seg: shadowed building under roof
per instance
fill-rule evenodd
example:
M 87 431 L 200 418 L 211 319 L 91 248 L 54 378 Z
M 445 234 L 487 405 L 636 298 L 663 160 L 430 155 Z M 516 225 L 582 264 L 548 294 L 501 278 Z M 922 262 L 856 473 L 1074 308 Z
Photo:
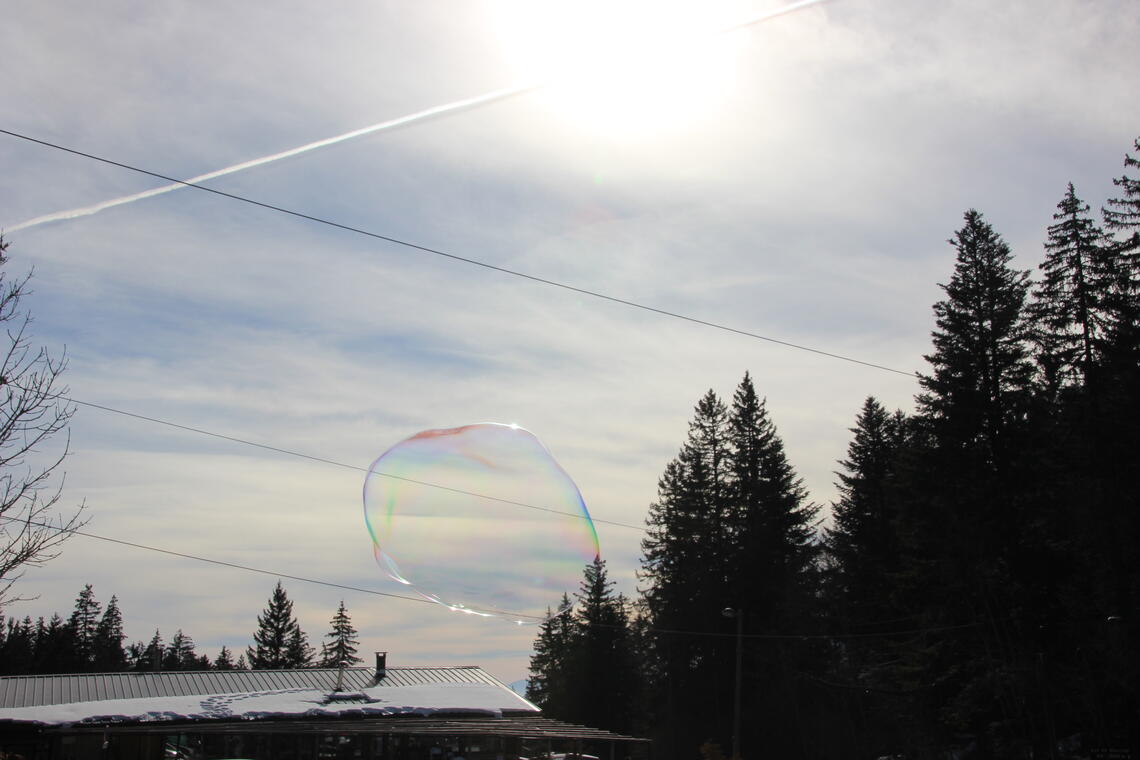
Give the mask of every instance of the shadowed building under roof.
M 253 760 L 445 760 L 452 755 L 472 760 L 544 756 L 554 752 L 586 752 L 606 758 L 646 754 L 647 741 L 542 717 L 539 709 L 478 667 L 388 667 L 381 652 L 374 668 L 182 672 L 144 672 L 0 677 L 0 751 L 29 760 L 209 760 L 247 757 Z

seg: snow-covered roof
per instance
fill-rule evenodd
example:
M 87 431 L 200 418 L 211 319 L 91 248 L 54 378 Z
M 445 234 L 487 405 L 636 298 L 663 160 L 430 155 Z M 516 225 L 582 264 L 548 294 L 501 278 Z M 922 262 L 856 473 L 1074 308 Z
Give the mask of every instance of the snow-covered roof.
M 0 709 L 0 722 L 29 722 L 47 725 L 86 723 L 131 723 L 182 720 L 250 720 L 268 718 L 316 718 L 323 717 L 467 714 L 500 717 L 504 714 L 537 713 L 539 709 L 479 668 L 389 669 L 378 683 L 370 669 L 353 669 L 371 672 L 370 685 L 360 689 L 360 678 L 343 680 L 346 691 L 332 695 L 337 671 L 245 671 L 245 680 L 251 683 L 276 672 L 278 680 L 292 685 L 269 684 L 269 688 L 237 690 L 233 679 L 193 678 L 191 673 L 112 674 L 60 676 L 30 676 L 0 679 L 0 693 L 9 695 Z M 123 684 L 147 691 L 141 696 L 123 697 Z M 136 677 L 106 681 L 107 676 Z M 102 688 L 93 688 L 92 683 L 102 683 Z
M 477 666 L 423 667 L 399 666 L 378 670 L 370 667 L 352 667 L 344 669 L 314 668 L 269 670 L 122 672 L 0 677 L 0 708 L 21 707 L 114 699 L 271 691 L 304 687 L 331 690 L 339 683 L 346 690 L 356 690 L 377 686 L 393 687 L 450 683 L 482 683 L 499 686 L 503 684 Z

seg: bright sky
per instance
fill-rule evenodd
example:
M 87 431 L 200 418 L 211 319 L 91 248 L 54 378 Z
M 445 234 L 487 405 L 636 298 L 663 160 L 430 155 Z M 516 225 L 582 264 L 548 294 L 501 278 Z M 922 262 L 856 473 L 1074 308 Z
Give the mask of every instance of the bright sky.
M 949 238 L 970 206 L 982 211 L 1029 268 L 1037 264 L 1045 228 L 1068 182 L 1098 208 L 1140 128 L 1140 71 L 1134 65 L 1140 8 L 1133 0 L 904 3 L 887 0 L 830 0 L 713 39 L 699 35 L 781 9 L 775 0 L 686 3 L 370 2 L 245 5 L 109 0 L 99 3 L 17 3 L 1 25 L 0 128 L 185 179 L 428 111 L 424 117 L 207 181 L 211 187 L 525 273 L 902 370 L 922 369 L 932 324 L 930 307 L 953 266 Z M 694 403 L 710 386 L 727 398 L 748 369 L 815 501 L 827 504 L 856 412 L 866 394 L 909 410 L 916 387 L 911 378 L 669 319 L 187 189 L 12 231 L 26 221 L 143 192 L 166 183 L 0 134 L 0 226 L 9 231 L 12 275 L 34 268 L 35 338 L 71 358 L 67 381 L 75 398 L 365 468 L 391 445 L 422 430 L 487 421 L 518 424 L 536 433 L 576 483 L 595 518 L 641 525 L 663 468 L 683 440 Z M 360 471 L 287 456 L 83 407 L 73 422 L 64 503 L 86 502 L 94 534 L 379 591 L 404 591 L 378 569 L 362 516 Z M 244 651 L 276 579 L 78 537 L 57 560 L 25 576 L 12 616 L 67 614 L 85 582 L 103 603 L 118 594 L 132 641 L 182 628 L 212 657 L 221 645 Z M 286 580 L 305 629 L 317 644 L 343 595 L 365 650 L 386 649 L 393 664 L 478 664 L 508 682 L 524 676 L 535 631 L 426 605 Z M 493 548 L 472 584 L 515 582 L 501 535 L 517 535 L 518 551 L 562 528 L 522 510 L 483 521 L 440 521 L 440 540 Z M 599 523 L 602 552 L 622 591 L 634 592 L 640 532 Z M 538 81 L 551 85 L 525 94 L 464 103 Z

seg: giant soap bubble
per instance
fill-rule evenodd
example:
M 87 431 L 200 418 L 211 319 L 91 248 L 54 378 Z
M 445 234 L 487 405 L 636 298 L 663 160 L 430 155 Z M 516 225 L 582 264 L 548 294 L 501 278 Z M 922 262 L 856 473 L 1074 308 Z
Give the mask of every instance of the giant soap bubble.
M 576 485 L 534 434 L 515 425 L 483 423 L 453 428 L 423 431 L 395 445 L 374 461 L 364 483 L 364 513 L 378 563 L 392 579 L 411 588 L 430 601 L 473 614 L 504 616 L 521 623 L 541 620 L 547 609 L 556 607 L 562 594 L 578 588 L 584 566 L 600 553 L 596 531 Z

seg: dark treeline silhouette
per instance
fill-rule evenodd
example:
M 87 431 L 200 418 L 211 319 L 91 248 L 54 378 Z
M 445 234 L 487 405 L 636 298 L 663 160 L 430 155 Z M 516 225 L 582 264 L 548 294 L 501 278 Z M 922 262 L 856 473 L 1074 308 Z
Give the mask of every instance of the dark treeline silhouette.
M 658 499 L 650 508 L 635 602 L 613 596 L 601 562 L 587 567 L 581 591 L 541 628 L 535 644 L 528 695 L 553 716 L 651 736 L 657 758 L 721 758 L 733 752 L 737 675 L 740 679 L 739 754 L 743 757 L 818 758 L 1041 758 L 1137 756 L 1137 614 L 1140 609 L 1140 490 L 1135 483 L 1140 452 L 1140 188 L 1140 138 L 1098 223 L 1070 183 L 1058 204 L 1037 275 L 1014 268 L 1010 248 L 977 210 L 969 210 L 953 238 L 954 269 L 934 310 L 933 342 L 912 415 L 889 411 L 872 395 L 857 412 L 847 453 L 836 472 L 839 495 L 826 528 L 787 459 L 774 424 L 746 373 L 728 406 L 711 390 L 697 403 L 686 441 L 660 478 Z
M 305 667 L 333 667 L 358 664 L 356 632 L 342 600 L 330 623 L 331 629 L 317 657 L 293 614 L 292 604 L 279 581 L 264 611 L 258 617 L 252 646 L 235 660 L 233 652 L 224 645 L 214 659 L 197 653 L 193 639 L 180 628 L 167 644 L 158 629 L 148 642 L 138 641 L 127 645 L 117 597 L 112 596 L 105 609 L 96 599 L 91 584 L 86 585 L 77 597 L 74 609 L 66 620 L 57 613 L 48 618 L 9 618 L 0 625 L 0 675 L 15 675 L 94 672 L 275 669 Z

